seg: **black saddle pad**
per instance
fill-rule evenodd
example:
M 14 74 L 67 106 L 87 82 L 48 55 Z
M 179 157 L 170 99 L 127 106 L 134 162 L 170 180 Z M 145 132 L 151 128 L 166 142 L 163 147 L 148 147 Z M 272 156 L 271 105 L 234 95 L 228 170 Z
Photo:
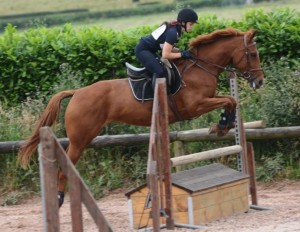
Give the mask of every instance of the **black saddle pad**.
M 129 76 L 128 80 L 134 96 L 137 100 L 142 101 L 153 100 L 154 96 L 154 92 L 152 88 L 152 81 L 150 77 L 142 77 L 139 79 L 131 79 Z M 167 90 L 168 94 L 170 94 L 175 95 L 179 90 L 181 86 L 181 78 L 177 69 L 175 65 L 173 64 L 172 63 L 172 68 L 170 73 L 172 73 L 172 77 L 168 77 L 167 84 Z

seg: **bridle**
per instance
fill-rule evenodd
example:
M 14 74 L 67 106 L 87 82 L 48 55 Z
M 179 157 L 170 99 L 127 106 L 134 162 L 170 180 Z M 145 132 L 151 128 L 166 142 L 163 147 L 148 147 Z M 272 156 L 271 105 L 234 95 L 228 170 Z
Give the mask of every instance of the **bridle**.
M 247 38 L 245 34 L 244 37 L 244 56 L 246 56 L 246 71 L 242 73 L 242 77 L 247 80 L 247 81 L 251 83 L 252 82 L 257 78 L 254 74 L 255 72 L 264 71 L 262 70 L 264 69 L 260 68 L 253 69 L 251 65 L 251 56 L 254 55 L 258 55 L 258 53 L 257 48 L 255 52 L 256 53 L 251 53 L 249 50 L 250 47 L 255 46 L 256 46 L 256 42 L 252 42 L 251 44 L 247 44 Z M 237 61 L 237 64 L 240 63 L 243 58 L 243 56 L 238 63 Z
M 192 66 L 196 66 L 201 69 L 218 79 L 218 76 L 205 67 L 198 62 L 200 62 L 217 67 L 232 74 L 233 75 L 229 75 L 230 77 L 234 76 L 238 76 L 243 78 L 249 82 L 250 83 L 254 83 L 254 81 L 257 77 L 257 76 L 253 74 L 260 71 L 264 72 L 262 68 L 255 68 L 257 69 L 252 68 L 251 61 L 251 55 L 253 55 L 254 54 L 249 51 L 249 48 L 256 45 L 256 42 L 253 42 L 250 44 L 247 43 L 247 37 L 245 33 L 244 38 L 244 51 L 243 55 L 237 63 L 238 65 L 246 56 L 246 71 L 242 72 L 232 67 L 226 66 L 222 66 L 203 59 L 195 57 L 193 57 L 189 60 L 192 63 L 188 65 L 182 70 L 182 74 L 188 69 L 192 67 Z M 256 48 L 255 55 L 259 54 Z M 197 48 L 197 52 L 198 54 L 198 50 Z

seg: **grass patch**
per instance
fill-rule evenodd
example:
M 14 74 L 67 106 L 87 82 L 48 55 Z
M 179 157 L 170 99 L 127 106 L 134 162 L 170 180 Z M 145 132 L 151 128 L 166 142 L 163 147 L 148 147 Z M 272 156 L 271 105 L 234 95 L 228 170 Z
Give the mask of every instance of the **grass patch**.
M 157 13 L 155 15 L 131 16 L 127 17 L 99 19 L 100 20 L 89 20 L 81 22 L 74 22 L 73 25 L 77 27 L 88 26 L 99 26 L 112 29 L 121 31 L 146 25 L 160 25 L 163 21 L 167 21 L 176 19 L 177 14 L 174 10 L 173 12 Z M 259 8 L 263 9 L 267 11 L 271 11 L 277 8 L 284 7 L 288 7 L 295 10 L 300 11 L 300 2 L 293 0 L 289 0 L 285 1 L 278 1 L 274 2 L 262 3 L 250 5 L 234 5 L 219 7 L 206 7 L 194 9 L 200 17 L 211 15 L 216 15 L 220 18 L 238 20 L 242 19 L 247 11 Z
M 119 9 L 132 7 L 132 0 L 121 0 L 123 1 L 115 0 L 84 0 L 86 1 L 78 0 L 62 0 L 58 1 L 56 0 L 52 1 L 44 0 L 25 0 L 27 1 L 19 0 L 12 1 L 10 0 L 1 0 L 0 7 L 0 15 L 8 15 L 30 13 L 39 12 L 60 11 L 64 10 L 81 9 L 87 9 L 90 11 L 101 11 L 113 9 Z
M 131 0 L 121 1 L 113 0 L 109 1 L 103 0 L 95 0 L 81 1 L 77 0 L 71 1 L 66 0 L 58 1 L 35 0 L 19 1 L 16 5 L 16 1 L 4 0 L 0 2 L 0 16 L 19 14 L 25 14 L 43 12 L 55 12 L 67 10 L 71 10 L 86 9 L 90 12 L 98 12 L 110 10 L 117 10 L 129 8 L 135 6 Z M 80 18 L 79 20 L 73 15 L 68 22 L 73 23 L 76 27 L 89 26 L 99 26 L 116 30 L 125 30 L 146 25 L 156 25 L 162 23 L 163 21 L 176 19 L 178 7 L 185 7 L 185 3 L 174 1 L 174 10 L 162 13 L 148 14 L 133 16 L 118 17 L 94 19 L 88 18 Z M 218 7 L 203 7 L 195 9 L 201 18 L 202 17 L 208 15 L 216 15 L 220 18 L 238 20 L 242 18 L 248 10 L 260 8 L 268 11 L 270 11 L 280 7 L 286 7 L 300 11 L 300 2 L 297 0 L 280 0 L 282 1 L 263 2 L 250 5 L 233 5 Z M 40 17 L 31 21 L 25 20 L 30 27 L 31 24 L 35 25 L 37 20 L 39 23 L 44 21 L 43 17 Z M 170 3 L 170 1 L 158 1 L 162 3 Z M 69 16 L 66 15 L 56 16 L 65 18 Z

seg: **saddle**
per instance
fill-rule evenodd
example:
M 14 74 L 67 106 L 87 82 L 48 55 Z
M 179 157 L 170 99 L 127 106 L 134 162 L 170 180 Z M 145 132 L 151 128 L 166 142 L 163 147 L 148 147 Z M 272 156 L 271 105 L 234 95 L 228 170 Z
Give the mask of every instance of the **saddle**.
M 141 68 L 136 67 L 126 62 L 127 73 L 129 82 L 132 92 L 134 96 L 138 101 L 142 101 L 153 100 L 154 96 L 154 92 L 152 86 L 152 75 L 145 67 Z M 168 95 L 175 95 L 179 90 L 181 86 L 181 77 L 179 72 L 176 66 L 172 63 L 165 59 L 161 58 L 161 62 L 164 66 L 168 74 L 166 78 L 167 87 L 167 91 Z

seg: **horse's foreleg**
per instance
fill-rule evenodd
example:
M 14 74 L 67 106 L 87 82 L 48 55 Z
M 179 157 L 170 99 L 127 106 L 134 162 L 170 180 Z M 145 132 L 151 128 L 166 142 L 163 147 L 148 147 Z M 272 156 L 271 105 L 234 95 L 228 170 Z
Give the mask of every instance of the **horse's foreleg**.
M 234 110 L 237 104 L 233 97 L 229 96 L 216 96 L 215 98 L 211 98 L 201 99 L 201 102 L 197 104 L 196 109 L 196 111 L 197 115 L 201 115 L 205 113 L 207 113 L 219 108 L 223 108 L 228 111 L 231 112 Z
M 217 136 L 220 137 L 226 135 L 229 131 L 231 129 L 235 127 L 235 121 L 236 111 L 234 110 L 230 112 L 226 110 L 220 115 L 221 119 L 219 120 L 219 124 L 214 124 L 210 127 L 209 132 L 209 134 L 217 133 Z
M 236 99 L 235 101 L 234 97 L 230 96 L 216 96 L 217 99 L 228 99 L 225 101 L 229 101 L 232 103 L 228 103 L 224 105 L 225 112 L 226 111 L 231 112 L 236 109 L 237 104 Z
M 201 102 L 201 104 L 199 105 L 197 110 L 200 112 L 204 112 L 204 113 L 212 111 L 219 108 L 224 108 L 225 112 L 221 114 L 221 120 L 220 120 L 218 125 L 212 125 L 209 131 L 210 135 L 212 133 L 217 133 L 218 136 L 223 136 L 228 133 L 229 130 L 235 126 L 234 124 L 235 118 L 235 109 L 237 104 L 235 100 L 232 96 L 217 96 L 214 98 L 208 98 Z
M 228 99 L 232 102 L 232 106 L 228 107 L 224 107 L 225 111 L 220 115 L 221 117 L 221 118 L 218 125 L 214 126 L 211 127 L 210 132 L 211 133 L 217 133 L 218 136 L 223 136 L 227 134 L 229 130 L 235 127 L 236 109 L 237 103 L 235 99 L 231 96 L 219 96 L 222 98 L 226 97 Z M 217 128 L 215 132 L 213 128 Z

